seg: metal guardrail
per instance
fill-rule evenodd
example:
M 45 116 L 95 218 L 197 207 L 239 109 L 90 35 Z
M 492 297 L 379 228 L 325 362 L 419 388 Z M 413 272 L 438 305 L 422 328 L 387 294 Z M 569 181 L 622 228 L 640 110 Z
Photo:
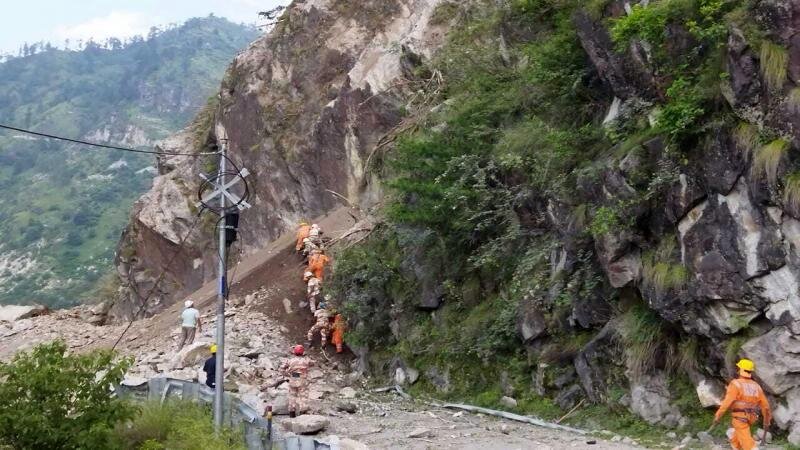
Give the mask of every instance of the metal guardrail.
M 239 399 L 225 392 L 223 400 L 223 423 L 230 427 L 239 427 L 243 429 L 245 442 L 249 450 L 338 450 L 338 445 L 330 445 L 317 441 L 313 437 L 301 436 L 281 437 L 273 425 L 270 436 L 269 424 L 257 411 Z M 121 385 L 116 388 L 118 396 L 143 401 L 147 400 L 163 402 L 171 399 L 192 400 L 212 406 L 214 399 L 214 391 L 203 384 L 171 378 L 154 378 L 137 385 Z

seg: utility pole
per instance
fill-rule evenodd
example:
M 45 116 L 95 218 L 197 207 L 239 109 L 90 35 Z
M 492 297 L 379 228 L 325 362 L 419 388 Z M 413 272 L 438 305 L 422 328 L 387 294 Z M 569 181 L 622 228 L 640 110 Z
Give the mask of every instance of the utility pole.
M 223 192 L 220 196 L 220 216 L 221 226 L 219 226 L 219 278 L 216 329 L 216 338 L 217 348 L 215 370 L 214 421 L 215 432 L 219 433 L 222 427 L 224 411 L 223 405 L 224 391 L 224 346 L 225 324 L 225 304 L 227 283 L 226 279 L 227 273 L 227 249 L 225 239 L 227 223 L 226 213 L 227 209 L 227 198 Z M 218 182 L 221 187 L 226 185 L 227 137 L 221 140 L 221 153 L 219 165 L 219 175 Z
M 214 406 L 214 425 L 217 432 L 221 430 L 223 423 L 224 407 L 224 361 L 225 319 L 225 302 L 228 295 L 227 288 L 227 246 L 231 241 L 226 236 L 230 228 L 235 228 L 238 224 L 238 211 L 236 215 L 236 220 L 232 219 L 232 224 L 228 224 L 229 213 L 229 209 L 242 211 L 252 206 L 247 201 L 246 195 L 242 198 L 228 190 L 240 181 L 246 183 L 243 178 L 249 175 L 249 171 L 245 168 L 240 171 L 234 167 L 235 175 L 229 182 L 226 178 L 229 172 L 227 166 L 228 161 L 227 154 L 228 138 L 220 138 L 220 156 L 218 173 L 216 177 L 210 178 L 200 173 L 205 182 L 203 186 L 215 188 L 210 194 L 202 195 L 198 205 L 219 213 L 219 237 L 218 252 L 219 264 L 218 275 L 219 281 L 217 303 L 216 336 L 217 353 L 216 354 Z M 219 196 L 218 207 L 213 201 Z

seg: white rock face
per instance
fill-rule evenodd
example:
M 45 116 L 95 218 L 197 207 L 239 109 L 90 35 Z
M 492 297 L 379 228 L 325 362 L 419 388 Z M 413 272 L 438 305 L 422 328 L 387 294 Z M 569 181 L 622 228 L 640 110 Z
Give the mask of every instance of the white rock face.
M 702 407 L 707 408 L 720 405 L 725 393 L 725 389 L 719 381 L 708 379 L 702 379 L 696 386 L 696 392 Z
M 754 218 L 754 207 L 749 198 L 748 191 L 744 178 L 740 178 L 735 187 L 727 196 L 718 195 L 718 201 L 720 205 L 726 205 L 739 228 L 739 232 L 736 233 L 740 253 L 746 257 L 746 265 L 747 275 L 752 277 L 762 272 L 765 268 L 762 261 L 759 260 L 758 245 L 761 239 L 761 227 Z
M 791 333 L 791 331 L 783 327 L 776 327 L 767 333 L 751 340 L 744 344 L 742 348 L 743 356 L 754 361 L 757 368 L 759 380 L 766 391 L 774 395 L 780 395 L 795 387 L 800 385 L 800 339 Z
M 13 322 L 38 315 L 43 313 L 47 310 L 44 306 L 38 305 L 21 306 L 19 305 L 7 305 L 5 306 L 0 306 L 0 321 Z

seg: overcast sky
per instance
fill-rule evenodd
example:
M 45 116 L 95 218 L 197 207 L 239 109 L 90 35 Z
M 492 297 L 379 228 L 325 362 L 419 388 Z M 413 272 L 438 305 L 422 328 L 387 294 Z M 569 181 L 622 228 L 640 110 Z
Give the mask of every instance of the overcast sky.
M 146 35 L 151 26 L 182 22 L 189 18 L 214 14 L 236 22 L 253 23 L 258 21 L 257 13 L 281 5 L 287 4 L 290 0 L 0 0 L 3 7 L 3 24 L 0 28 L 0 52 L 15 53 L 24 42 L 50 41 L 54 46 L 63 47 L 66 38 L 73 42 L 93 38 L 98 41 L 111 37 L 125 38 L 138 34 Z

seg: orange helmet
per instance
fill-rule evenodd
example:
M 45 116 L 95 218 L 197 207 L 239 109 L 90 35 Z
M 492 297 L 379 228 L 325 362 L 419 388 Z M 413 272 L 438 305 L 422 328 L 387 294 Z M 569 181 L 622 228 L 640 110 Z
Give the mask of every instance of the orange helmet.
M 304 346 L 298 344 L 293 347 L 293 354 L 297 356 L 301 356 L 304 355 Z

